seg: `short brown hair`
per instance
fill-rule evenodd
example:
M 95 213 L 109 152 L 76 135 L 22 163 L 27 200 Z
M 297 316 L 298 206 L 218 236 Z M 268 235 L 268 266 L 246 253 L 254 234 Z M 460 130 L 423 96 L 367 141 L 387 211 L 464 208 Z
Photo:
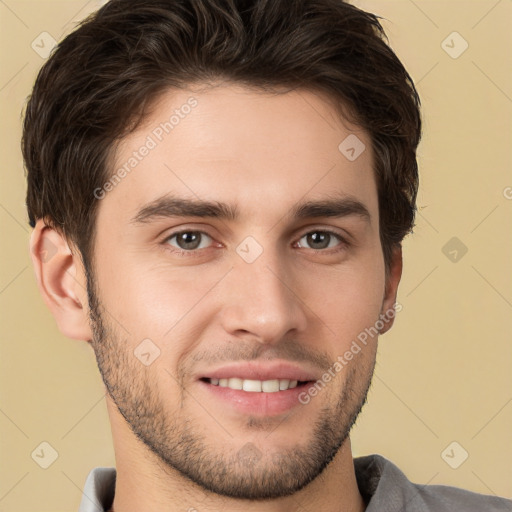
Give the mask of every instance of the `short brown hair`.
M 225 80 L 265 90 L 276 90 L 283 87 L 312 89 L 325 92 L 340 108 L 341 113 L 369 133 L 375 158 L 375 173 L 378 191 L 381 241 L 387 272 L 393 250 L 414 227 L 418 181 L 416 151 L 421 135 L 420 100 L 411 78 L 389 45 L 378 17 L 340 0 L 111 0 L 61 42 L 40 71 L 26 108 L 22 146 L 27 172 L 27 206 L 30 226 L 42 218 L 77 246 L 85 263 L 92 261 L 97 203 L 93 190 L 102 186 L 112 173 L 107 162 L 115 143 L 137 127 L 151 101 L 168 88 L 185 88 L 191 84 Z

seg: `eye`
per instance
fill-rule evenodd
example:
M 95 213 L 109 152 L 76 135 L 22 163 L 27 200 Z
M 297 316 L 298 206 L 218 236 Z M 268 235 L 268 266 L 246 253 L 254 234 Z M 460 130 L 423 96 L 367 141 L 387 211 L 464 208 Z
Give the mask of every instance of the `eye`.
M 309 245 L 311 249 L 318 250 L 328 249 L 340 245 L 348 245 L 342 237 L 336 233 L 329 231 L 324 231 L 318 230 L 316 231 L 312 231 L 306 234 L 299 239 L 299 244 L 302 248 L 306 242 Z
M 205 248 L 209 245 L 206 240 L 212 241 L 211 237 L 205 233 L 200 231 L 181 231 L 173 234 L 166 239 L 165 242 L 179 250 L 184 251 L 192 251 Z M 175 240 L 175 243 L 171 242 Z

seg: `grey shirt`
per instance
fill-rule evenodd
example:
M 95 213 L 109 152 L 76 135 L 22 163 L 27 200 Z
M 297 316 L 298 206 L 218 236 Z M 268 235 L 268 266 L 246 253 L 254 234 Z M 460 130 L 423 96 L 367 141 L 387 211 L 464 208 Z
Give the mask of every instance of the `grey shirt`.
M 390 461 L 379 455 L 370 455 L 362 457 L 355 458 L 354 463 L 358 487 L 367 505 L 366 512 L 512 512 L 512 500 L 493 496 L 480 494 L 454 487 L 441 485 L 421 485 L 410 482 L 404 474 Z M 112 504 L 114 496 L 116 475 L 116 469 L 99 467 L 92 470 L 87 477 L 80 506 L 78 512 L 107 512 Z

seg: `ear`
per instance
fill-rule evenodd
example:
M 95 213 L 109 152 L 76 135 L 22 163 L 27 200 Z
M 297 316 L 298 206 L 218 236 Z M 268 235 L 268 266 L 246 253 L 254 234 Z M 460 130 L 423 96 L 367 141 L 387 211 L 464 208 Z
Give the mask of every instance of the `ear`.
M 402 249 L 400 245 L 393 248 L 392 257 L 389 272 L 386 279 L 386 283 L 384 297 L 382 306 L 381 317 L 384 321 L 384 327 L 380 330 L 380 334 L 383 334 L 389 330 L 393 325 L 396 314 L 400 309 L 397 308 L 393 314 L 389 314 L 390 311 L 394 311 L 396 301 L 398 286 L 401 278 L 403 265 L 402 254 Z
M 45 224 L 44 220 L 40 218 L 37 222 L 30 239 L 30 252 L 38 286 L 44 301 L 52 313 L 57 323 L 59 329 L 66 337 L 79 340 L 92 341 L 92 335 L 89 323 L 87 294 L 85 274 L 81 260 L 77 251 L 72 252 L 64 236 Z

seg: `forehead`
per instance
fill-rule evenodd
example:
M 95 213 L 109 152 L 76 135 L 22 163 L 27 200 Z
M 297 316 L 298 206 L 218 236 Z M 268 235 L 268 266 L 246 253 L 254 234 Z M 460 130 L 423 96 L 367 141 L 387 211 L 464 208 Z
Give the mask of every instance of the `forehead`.
M 253 218 L 263 214 L 281 216 L 301 200 L 346 194 L 361 200 L 370 211 L 376 212 L 377 200 L 370 138 L 364 131 L 342 119 L 328 98 L 312 91 L 298 90 L 282 93 L 268 93 L 232 84 L 207 88 L 199 87 L 182 90 L 168 90 L 156 101 L 142 124 L 119 144 L 112 162 L 113 179 L 99 210 L 117 212 L 117 217 L 127 221 L 144 205 L 166 193 L 191 198 L 235 203 L 240 206 L 241 213 Z

